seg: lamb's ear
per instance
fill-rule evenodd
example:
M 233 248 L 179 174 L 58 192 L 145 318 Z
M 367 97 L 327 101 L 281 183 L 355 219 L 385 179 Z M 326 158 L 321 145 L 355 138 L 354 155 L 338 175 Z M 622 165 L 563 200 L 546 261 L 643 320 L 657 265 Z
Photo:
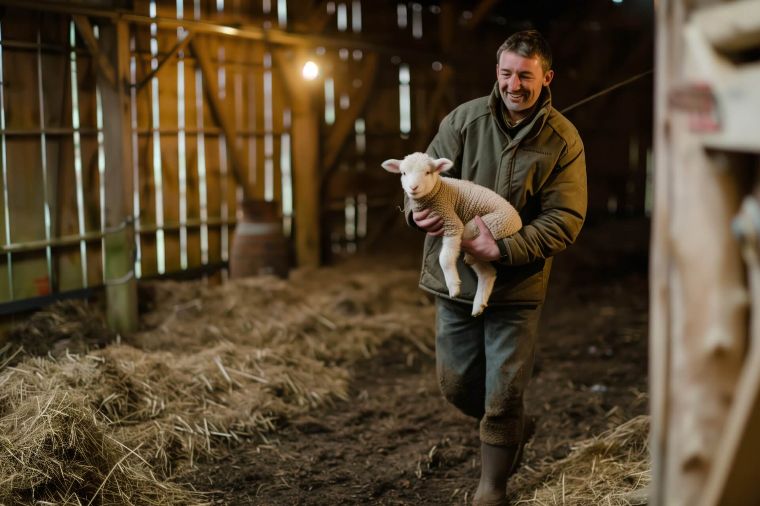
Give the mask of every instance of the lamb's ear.
M 401 161 L 396 159 L 389 159 L 383 162 L 382 162 L 381 166 L 387 171 L 393 173 L 400 173 L 400 167 Z
M 449 169 L 453 166 L 453 162 L 446 158 L 438 158 L 440 159 L 433 160 L 433 164 L 435 171 L 440 173 Z

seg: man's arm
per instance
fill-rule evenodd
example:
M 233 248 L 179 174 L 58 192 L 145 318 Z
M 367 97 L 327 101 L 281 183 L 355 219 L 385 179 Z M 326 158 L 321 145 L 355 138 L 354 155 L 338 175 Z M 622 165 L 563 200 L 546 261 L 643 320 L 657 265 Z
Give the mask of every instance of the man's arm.
M 542 210 L 538 216 L 515 234 L 497 242 L 501 255 L 500 262 L 507 265 L 523 265 L 542 258 L 547 258 L 560 252 L 574 242 L 584 222 L 587 208 L 587 190 L 585 156 L 583 145 L 580 139 L 576 138 L 574 143 L 568 146 L 566 152 L 560 159 L 556 168 L 541 190 L 540 199 Z

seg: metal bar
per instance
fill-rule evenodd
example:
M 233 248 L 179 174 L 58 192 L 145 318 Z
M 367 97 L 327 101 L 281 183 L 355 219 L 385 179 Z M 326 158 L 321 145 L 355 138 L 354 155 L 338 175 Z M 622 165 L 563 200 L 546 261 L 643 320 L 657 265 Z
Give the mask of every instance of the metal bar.
M 23 299 L 4 303 L 0 303 L 0 315 L 8 315 L 20 313 L 40 308 L 62 300 L 75 299 L 86 299 L 95 295 L 96 289 L 88 288 L 56 293 L 54 294 Z
M 49 239 L 6 244 L 0 247 L 0 253 L 22 253 L 42 250 L 48 248 L 56 248 L 76 245 L 82 241 L 89 242 L 98 241 L 115 230 L 91 231 L 85 233 L 58 237 Z M 234 226 L 238 223 L 236 219 L 224 219 L 220 217 L 213 217 L 206 220 L 194 219 L 176 222 L 167 222 L 160 226 L 156 224 L 141 225 L 135 229 L 136 234 L 149 233 L 154 233 L 158 230 L 173 231 L 183 228 L 197 228 L 203 226 L 217 227 L 222 226 Z
M 49 136 L 65 136 L 72 135 L 76 131 L 71 128 L 67 128 L 45 127 L 47 128 L 35 129 L 0 129 L 0 135 L 9 136 L 27 136 L 38 137 L 42 135 Z M 97 135 L 98 131 L 97 129 L 89 128 L 82 128 L 77 131 L 82 135 Z

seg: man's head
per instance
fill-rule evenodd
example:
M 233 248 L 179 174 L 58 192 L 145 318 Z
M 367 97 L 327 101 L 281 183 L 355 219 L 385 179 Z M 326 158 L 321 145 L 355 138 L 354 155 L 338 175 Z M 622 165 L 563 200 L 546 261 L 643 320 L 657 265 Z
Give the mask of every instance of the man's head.
M 500 94 L 510 116 L 513 121 L 521 120 L 529 114 L 536 103 L 544 87 L 549 85 L 555 73 L 551 69 L 552 60 L 551 51 L 548 43 L 538 31 L 528 30 L 515 33 L 502 44 L 497 51 L 497 59 L 496 72 Z

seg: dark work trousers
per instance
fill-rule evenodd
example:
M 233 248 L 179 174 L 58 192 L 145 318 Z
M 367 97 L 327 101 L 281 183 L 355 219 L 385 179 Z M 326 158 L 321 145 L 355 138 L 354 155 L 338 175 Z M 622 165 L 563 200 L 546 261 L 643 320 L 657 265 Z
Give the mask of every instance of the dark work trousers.
M 443 297 L 436 297 L 436 350 L 438 379 L 442 392 L 446 399 L 466 414 L 480 420 L 480 438 L 482 442 L 497 446 L 508 446 L 521 443 L 524 421 L 523 394 L 532 372 L 537 330 L 541 305 L 514 305 L 490 306 L 478 317 L 471 316 L 471 305 L 450 300 Z

